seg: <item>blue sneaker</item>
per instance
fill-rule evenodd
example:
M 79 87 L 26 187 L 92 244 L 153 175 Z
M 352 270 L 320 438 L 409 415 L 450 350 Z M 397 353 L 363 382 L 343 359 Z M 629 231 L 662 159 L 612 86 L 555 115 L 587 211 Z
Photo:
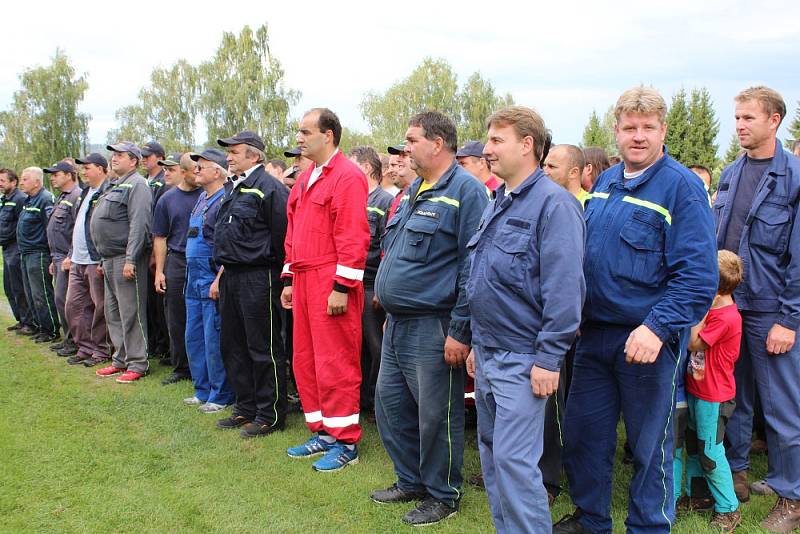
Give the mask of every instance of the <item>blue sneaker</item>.
M 327 452 L 333 445 L 328 443 L 321 439 L 318 435 L 314 435 L 302 445 L 291 447 L 287 449 L 287 455 L 291 458 L 311 458 Z
M 357 448 L 350 449 L 342 443 L 337 442 L 331 446 L 327 453 L 319 460 L 312 465 L 313 469 L 319 472 L 333 472 L 341 469 L 348 465 L 358 463 L 358 455 Z

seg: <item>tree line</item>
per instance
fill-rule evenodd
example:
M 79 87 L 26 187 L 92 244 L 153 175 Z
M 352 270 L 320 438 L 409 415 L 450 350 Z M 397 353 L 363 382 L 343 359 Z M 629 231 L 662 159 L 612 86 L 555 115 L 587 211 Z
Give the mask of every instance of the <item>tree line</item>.
M 137 102 L 122 107 L 114 114 L 119 126 L 106 134 L 109 142 L 123 139 L 141 142 L 156 138 L 168 152 L 190 150 L 246 128 L 259 132 L 265 143 L 267 156 L 278 157 L 293 143 L 297 120 L 291 109 L 300 101 L 301 91 L 286 86 L 282 64 L 270 51 L 267 24 L 254 30 L 246 25 L 238 35 L 226 31 L 213 57 L 194 65 L 182 58 L 171 66 L 154 68 L 148 84 L 140 89 Z M 21 168 L 30 165 L 48 165 L 67 154 L 75 155 L 87 152 L 89 115 L 78 110 L 89 86 L 86 73 L 78 75 L 64 52 L 58 48 L 49 66 L 26 69 L 20 76 L 20 89 L 14 93 L 9 109 L 0 113 L 0 165 Z M 361 144 L 383 147 L 402 140 L 409 116 L 427 109 L 436 109 L 455 119 L 460 140 L 481 140 L 485 134 L 485 118 L 497 109 L 514 103 L 511 93 L 501 94 L 477 71 L 461 83 L 451 65 L 442 58 L 426 58 L 406 77 L 396 81 L 385 90 L 364 93 L 359 108 L 368 129 L 365 133 L 346 128 L 342 138 L 342 150 Z M 667 116 L 667 145 L 671 155 L 686 165 L 700 163 L 717 174 L 741 152 L 735 133 L 723 158 L 718 157 L 719 122 L 707 88 L 681 89 L 672 97 Z M 593 110 L 584 129 L 581 146 L 598 146 L 615 155 L 613 105 L 600 116 Z M 788 127 L 793 139 L 800 138 L 800 105 Z M 201 121 L 205 125 L 206 139 L 195 138 Z

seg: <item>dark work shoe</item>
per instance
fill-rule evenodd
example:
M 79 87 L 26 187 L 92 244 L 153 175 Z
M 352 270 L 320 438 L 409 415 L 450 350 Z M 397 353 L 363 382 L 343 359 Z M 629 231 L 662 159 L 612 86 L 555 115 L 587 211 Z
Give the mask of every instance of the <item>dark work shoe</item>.
M 83 363 L 86 361 L 93 358 L 91 355 L 76 355 L 78 354 L 70 356 L 67 360 L 67 364 L 71 365 L 85 364 Z
M 61 342 L 49 345 L 49 349 L 53 351 L 57 351 L 63 348 L 64 348 L 66 341 L 61 341 Z
M 725 533 L 732 534 L 741 523 L 741 514 L 739 510 L 736 510 L 728 513 L 714 512 L 712 515 L 710 523 L 711 528 Z
M 553 525 L 552 534 L 591 534 L 589 530 L 585 529 L 578 519 L 584 514 L 580 509 L 577 509 L 573 514 L 565 516 Z
M 93 356 L 88 359 L 83 361 L 82 364 L 86 367 L 92 367 L 101 364 L 105 364 L 110 361 L 110 359 Z
M 284 426 L 279 424 L 271 425 L 256 423 L 245 423 L 240 433 L 241 438 L 252 438 L 261 436 L 265 436 L 284 429 Z
M 707 512 L 713 510 L 715 502 L 713 498 L 707 497 L 691 497 L 687 495 L 683 495 L 676 503 L 676 512 L 680 514 L 682 513 L 695 512 Z
M 34 327 L 26 325 L 16 331 L 17 336 L 18 335 L 27 336 L 35 336 L 39 334 L 38 329 L 34 328 Z
M 190 380 L 190 376 L 177 374 L 173 373 L 169 375 L 162 381 L 162 385 L 169 385 L 177 383 L 184 380 Z
M 403 516 L 402 521 L 407 524 L 413 526 L 426 526 L 435 524 L 454 515 L 458 512 L 458 504 L 454 507 L 449 506 L 436 498 L 430 496 L 421 501 L 416 508 L 410 511 Z
M 220 429 L 234 429 L 242 426 L 246 424 L 252 422 L 244 416 L 238 415 L 231 415 L 230 417 L 218 420 L 216 423 L 216 427 Z
M 396 483 L 388 488 L 375 490 L 371 492 L 370 497 L 372 501 L 381 504 L 391 504 L 412 502 L 422 500 L 429 496 L 426 491 L 407 491 L 399 488 Z
M 42 333 L 32 339 L 33 341 L 38 344 L 51 342 L 55 341 L 59 339 L 59 334 Z
M 77 347 L 73 344 L 67 345 L 56 351 L 57 356 L 66 357 L 75 355 L 78 351 Z
M 17 331 L 23 328 L 23 325 L 20 323 L 16 323 L 12 325 L 7 327 L 6 330 L 10 332 L 13 331 Z

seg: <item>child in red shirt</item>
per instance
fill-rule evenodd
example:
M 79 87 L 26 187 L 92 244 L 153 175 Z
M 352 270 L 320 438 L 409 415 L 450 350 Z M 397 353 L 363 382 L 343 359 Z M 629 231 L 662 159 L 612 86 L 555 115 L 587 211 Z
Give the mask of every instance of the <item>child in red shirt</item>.
M 734 491 L 732 476 L 723 445 L 724 427 L 733 411 L 735 393 L 734 366 L 739 356 L 742 328 L 742 320 L 731 295 L 743 278 L 743 269 L 740 257 L 729 251 L 723 250 L 718 253 L 720 280 L 717 294 L 710 310 L 704 319 L 692 329 L 688 347 L 692 352 L 686 380 L 686 388 L 689 413 L 686 437 L 687 460 L 686 464 L 687 494 L 691 503 L 691 480 L 696 477 L 705 478 L 715 502 L 711 526 L 731 533 L 741 520 L 738 500 Z

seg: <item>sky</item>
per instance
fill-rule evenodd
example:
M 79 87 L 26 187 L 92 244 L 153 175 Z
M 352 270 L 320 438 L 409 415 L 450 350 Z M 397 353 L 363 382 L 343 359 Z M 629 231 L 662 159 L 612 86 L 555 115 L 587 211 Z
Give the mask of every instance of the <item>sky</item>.
M 800 2 L 776 0 L 764 4 L 734 0 L 615 2 L 416 1 L 408 0 L 399 3 L 350 1 L 252 2 L 166 1 L 115 8 L 111 3 L 92 0 L 74 2 L 29 0 L 25 2 L 3 2 L 0 12 L 4 25 L 0 72 L 0 109 L 8 109 L 19 84 L 18 75 L 27 68 L 48 64 L 58 47 L 64 50 L 79 74 L 85 72 L 90 86 L 80 110 L 91 115 L 89 135 L 91 143 L 105 143 L 107 130 L 117 126 L 113 113 L 123 106 L 136 103 L 138 90 L 147 84 L 153 67 L 168 67 L 181 58 L 195 64 L 212 57 L 225 31 L 237 33 L 248 23 L 252 28 L 268 23 L 271 51 L 285 69 L 285 85 L 303 93 L 292 114 L 299 117 L 309 107 L 326 106 L 337 112 L 344 126 L 363 132 L 367 128 L 358 108 L 365 92 L 382 91 L 409 74 L 426 57 L 443 58 L 452 65 L 461 82 L 477 70 L 501 93 L 511 93 L 516 103 L 533 107 L 540 112 L 557 143 L 579 143 L 585 125 L 593 109 L 602 114 L 625 89 L 642 83 L 655 86 L 668 101 L 681 88 L 707 87 L 712 97 L 720 122 L 719 144 L 723 153 L 733 133 L 733 98 L 742 88 L 763 83 L 781 92 L 789 113 L 779 133 L 781 139 L 789 137 L 787 127 L 800 102 Z

